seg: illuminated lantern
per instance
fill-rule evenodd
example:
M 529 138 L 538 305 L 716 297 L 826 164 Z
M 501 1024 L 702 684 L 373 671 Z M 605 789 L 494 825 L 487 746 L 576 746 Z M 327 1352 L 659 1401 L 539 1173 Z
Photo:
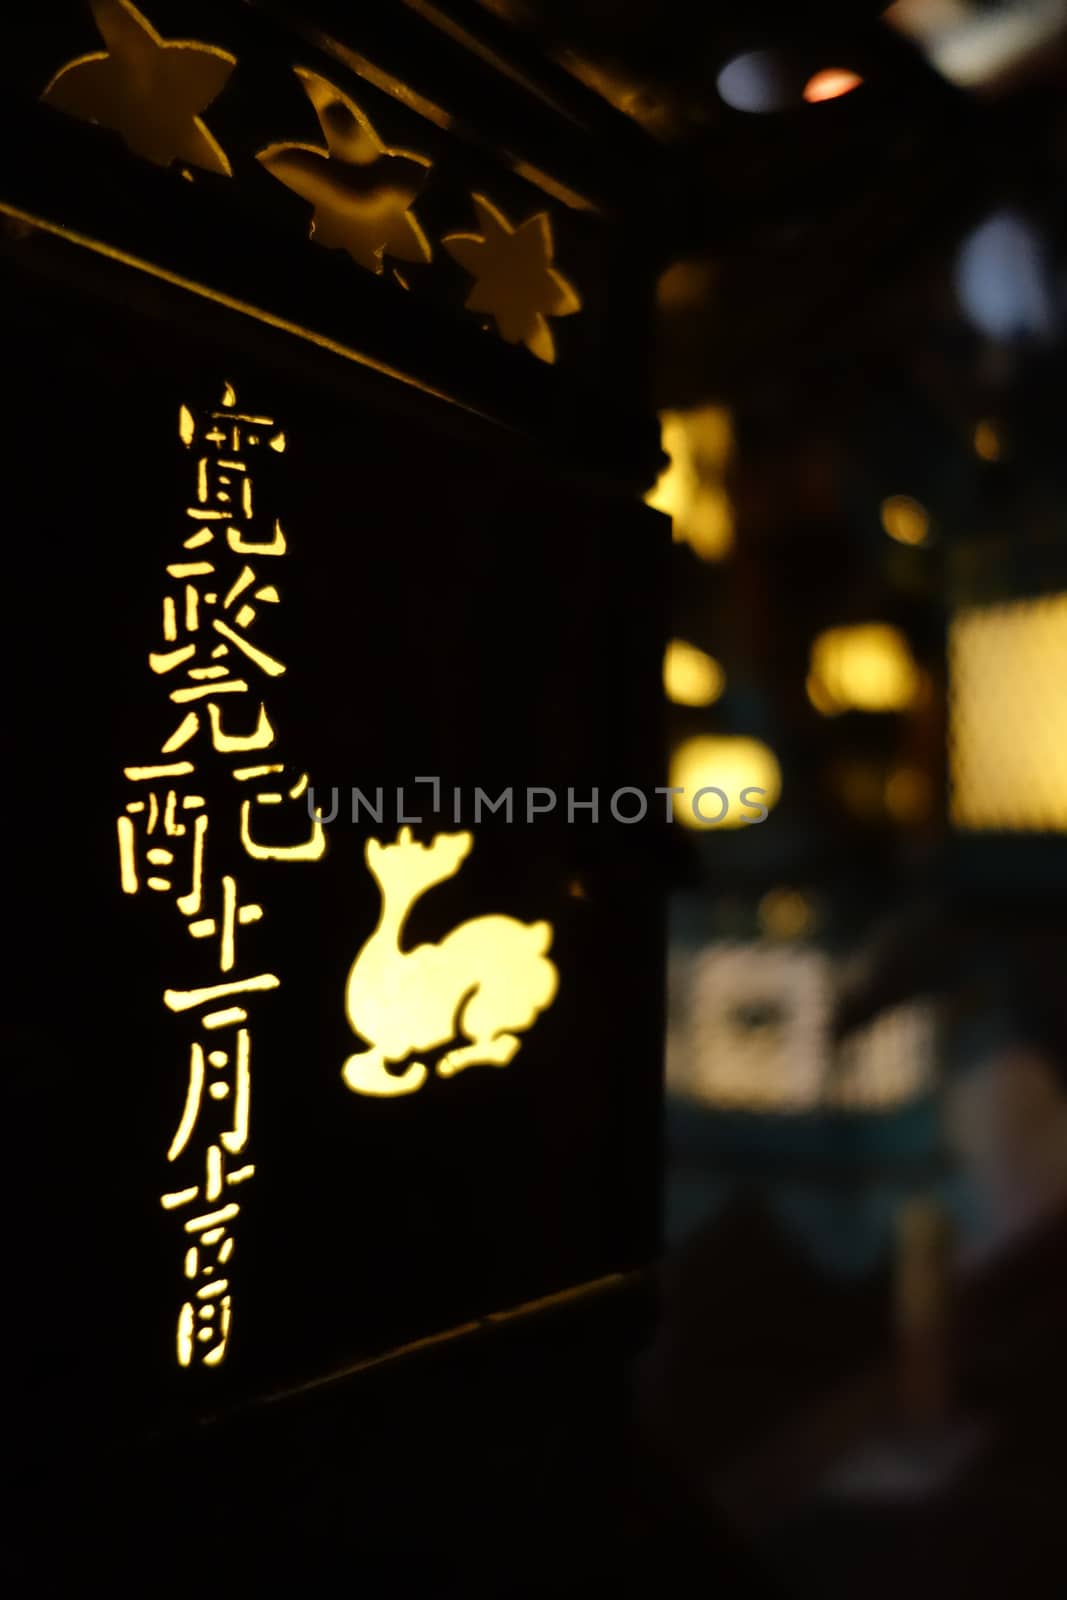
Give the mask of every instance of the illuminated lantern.
M 499 24 L 487 21 L 492 47 L 429 7 L 332 8 L 288 26 L 272 6 L 95 0 L 46 19 L 27 14 L 5 68 L 7 149 L 20 152 L 0 168 L 9 579 L 18 598 L 6 635 L 27 826 L 12 866 L 19 1003 L 7 1057 L 31 1104 L 18 1137 L 39 1140 L 62 1225 L 26 1214 L 23 1286 L 35 1365 L 63 1376 L 75 1420 L 101 1400 L 93 1435 L 135 1441 L 428 1346 L 450 1350 L 477 1330 L 522 1327 L 532 1308 L 610 1304 L 612 1328 L 646 1301 L 644 1270 L 657 1251 L 661 980 L 658 851 L 663 801 L 636 823 L 629 805 L 661 784 L 662 611 L 670 527 L 641 501 L 661 465 L 658 429 L 640 388 L 646 320 L 658 268 L 635 227 L 660 159 L 636 127 L 544 61 L 505 72 Z M 221 1447 L 179 1520 L 235 1493 Z M 361 1516 L 410 1490 L 367 1468 Z M 424 1476 L 424 1510 L 443 1490 Z

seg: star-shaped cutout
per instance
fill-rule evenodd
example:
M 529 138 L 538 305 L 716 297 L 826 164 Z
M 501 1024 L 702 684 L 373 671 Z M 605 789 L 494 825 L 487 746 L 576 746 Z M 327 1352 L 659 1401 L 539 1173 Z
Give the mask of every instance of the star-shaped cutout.
M 259 152 L 257 158 L 274 177 L 314 206 L 310 236 L 325 247 L 345 249 L 355 262 L 376 274 L 382 274 L 385 253 L 408 262 L 428 262 L 433 250 L 410 208 L 424 181 L 431 161 L 414 153 L 386 147 L 361 109 L 333 85 L 308 69 L 296 68 L 296 72 L 316 112 L 327 148 L 297 143 L 276 143 Z
M 164 40 L 129 0 L 90 0 L 92 15 L 108 50 L 73 59 L 57 72 L 42 94 L 42 100 L 80 119 L 95 122 L 120 134 L 134 153 L 163 167 L 179 160 L 222 175 L 231 176 L 231 166 L 224 151 L 201 119 L 201 114 L 221 92 L 236 65 L 235 58 L 220 49 L 188 40 Z
M 465 303 L 468 309 L 491 314 L 501 337 L 508 343 L 521 343 L 544 362 L 555 361 L 555 342 L 547 317 L 572 314 L 581 308 L 581 299 L 574 287 L 553 267 L 553 241 L 548 214 L 536 213 L 516 228 L 483 195 L 472 195 L 482 234 L 455 234 L 441 241 L 453 258 L 476 279 Z

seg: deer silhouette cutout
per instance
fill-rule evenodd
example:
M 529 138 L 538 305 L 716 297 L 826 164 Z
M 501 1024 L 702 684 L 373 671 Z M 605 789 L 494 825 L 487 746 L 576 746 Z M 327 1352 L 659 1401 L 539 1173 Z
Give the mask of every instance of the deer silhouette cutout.
M 400 946 L 405 924 L 414 902 L 434 885 L 451 878 L 471 851 L 474 837 L 468 832 L 437 835 L 428 846 L 413 840 L 409 828 L 402 829 L 393 845 L 368 839 L 364 859 L 381 892 L 381 914 L 375 930 L 359 952 L 348 974 L 345 1009 L 352 1030 L 370 1046 L 345 1060 L 343 1080 L 356 1093 L 390 1098 L 420 1089 L 429 1076 L 426 1065 L 411 1056 L 455 1042 L 435 1066 L 439 1075 L 447 1078 L 474 1064 L 507 1066 L 522 1045 L 518 1036 L 553 1001 L 558 987 L 558 971 L 546 955 L 554 933 L 548 921 L 527 924 L 503 915 L 486 915 L 461 924 L 437 944 L 425 944 L 406 951 Z M 387 1068 L 408 1062 L 400 1073 Z

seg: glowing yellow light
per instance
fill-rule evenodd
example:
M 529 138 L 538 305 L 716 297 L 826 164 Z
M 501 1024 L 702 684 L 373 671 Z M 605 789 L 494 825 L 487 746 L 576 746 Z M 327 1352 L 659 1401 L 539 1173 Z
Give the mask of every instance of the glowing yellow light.
M 664 688 L 668 698 L 677 704 L 698 707 L 713 704 L 721 695 L 725 686 L 725 674 L 717 661 L 707 653 L 681 640 L 670 641 L 664 658 L 663 671 Z
M 708 261 L 683 261 L 672 264 L 658 279 L 656 292 L 658 304 L 665 310 L 684 310 L 700 304 L 707 294 L 713 281 L 714 269 Z
M 825 68 L 814 74 L 808 81 L 803 91 L 803 98 L 809 103 L 819 103 L 844 96 L 862 85 L 863 81 L 862 77 L 849 69 L 839 68 Z
M 840 714 L 842 707 L 838 706 L 828 695 L 817 677 L 809 672 L 806 679 L 806 691 L 810 702 L 821 714 L 828 717 Z
M 729 412 L 722 407 L 707 407 L 688 412 L 661 412 L 662 446 L 670 461 L 653 488 L 645 495 L 645 503 L 672 517 L 674 541 L 687 543 L 702 560 L 720 561 L 732 548 L 734 528 L 731 506 L 721 480 L 733 446 L 732 426 Z
M 767 745 L 750 737 L 705 735 L 691 738 L 680 744 L 671 755 L 670 785 L 685 792 L 675 798 L 674 815 L 683 825 L 699 831 L 742 827 L 759 820 L 759 808 L 772 809 L 781 794 L 781 772 L 776 758 Z M 722 791 L 726 803 L 716 794 L 700 798 L 702 789 Z M 721 820 L 707 820 L 722 812 Z
M 905 638 L 894 626 L 880 623 L 868 623 L 830 629 L 819 635 L 813 643 L 808 688 L 809 696 L 820 711 L 825 706 L 871 712 L 899 711 L 914 704 L 920 688 L 920 675 Z
M 925 510 L 919 502 L 907 496 L 895 495 L 883 501 L 881 507 L 881 522 L 886 533 L 893 539 L 905 545 L 917 546 L 925 542 L 929 529 L 929 519 Z
M 439 834 L 427 847 L 412 839 L 410 828 L 403 828 L 394 845 L 368 839 L 364 859 L 382 894 L 379 923 L 352 963 L 346 986 L 346 1013 L 351 1029 L 370 1046 L 345 1060 L 343 1078 L 350 1090 L 384 1098 L 417 1091 L 428 1080 L 428 1068 L 411 1056 L 466 1038 L 470 1043 L 453 1048 L 437 1062 L 437 1074 L 446 1078 L 473 1064 L 508 1065 L 520 1048 L 518 1033 L 529 1028 L 541 1011 L 551 1005 L 558 988 L 558 970 L 547 957 L 554 930 L 546 920 L 527 925 L 507 916 L 483 916 L 459 925 L 437 944 L 424 944 L 407 951 L 400 944 L 410 908 L 430 887 L 454 876 L 474 844 L 471 833 Z M 393 1074 L 387 1068 L 407 1062 L 402 1072 Z
M 574 314 L 581 309 L 582 301 L 574 286 L 553 266 L 554 246 L 548 213 L 537 213 L 516 226 L 482 194 L 471 194 L 480 233 L 446 235 L 442 246 L 475 280 L 465 303 L 468 309 L 491 316 L 502 339 L 511 344 L 522 344 L 547 364 L 555 361 L 555 337 L 547 319 Z
M 788 939 L 799 938 L 812 931 L 815 918 L 810 900 L 798 891 L 783 888 L 770 891 L 761 899 L 758 912 L 760 925 L 764 932 L 773 938 Z
M 1067 592 L 1035 600 L 1020 601 L 963 610 L 952 621 L 949 634 L 951 818 L 956 827 L 969 830 L 1067 831 Z
M 900 767 L 890 774 L 885 784 L 884 798 L 886 811 L 894 821 L 905 824 L 923 821 L 930 815 L 933 801 L 932 785 L 927 774 L 920 769 L 907 767 Z
M 432 248 L 410 208 L 425 181 L 430 159 L 410 151 L 386 147 L 362 110 L 327 80 L 303 67 L 295 70 L 316 113 L 326 147 L 287 142 L 270 145 L 256 155 L 273 177 L 314 206 L 310 234 L 321 245 L 345 250 L 353 260 L 375 274 L 383 273 L 385 254 L 413 263 L 431 260 Z
M 42 93 L 42 100 L 77 118 L 97 123 L 119 133 L 133 153 L 164 167 L 179 159 L 221 175 L 230 175 L 232 168 L 221 146 L 201 119 L 201 114 L 222 91 L 235 68 L 236 58 L 219 48 L 185 40 L 165 40 L 129 0 L 94 0 L 92 14 L 107 48 L 69 62 L 58 71 Z
M 1001 442 L 997 429 L 990 421 L 980 421 L 975 428 L 973 438 L 973 444 L 975 452 L 981 459 L 992 462 L 998 461 L 1001 456 Z

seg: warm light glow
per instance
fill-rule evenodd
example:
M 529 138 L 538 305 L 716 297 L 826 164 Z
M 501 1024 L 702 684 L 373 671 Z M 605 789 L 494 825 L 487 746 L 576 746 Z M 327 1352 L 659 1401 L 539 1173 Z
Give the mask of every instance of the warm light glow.
M 899 767 L 886 779 L 884 795 L 886 811 L 893 821 L 903 824 L 912 824 L 926 820 L 930 815 L 933 804 L 932 784 L 927 774 L 920 769 L 908 767 Z
M 670 642 L 664 657 L 663 674 L 665 692 L 671 701 L 684 706 L 701 707 L 711 705 L 722 695 L 726 680 L 722 667 L 711 655 L 681 640 L 675 639 Z
M 886 712 L 903 710 L 915 703 L 920 687 L 920 675 L 906 640 L 899 630 L 889 624 L 867 623 L 830 629 L 819 635 L 812 645 L 810 674 L 808 682 L 809 696 L 820 711 L 825 705 L 843 711 Z
M 550 220 L 546 212 L 535 213 L 516 226 L 482 194 L 471 194 L 479 229 L 477 233 L 447 235 L 442 241 L 443 247 L 475 281 L 465 301 L 466 309 L 490 315 L 501 338 L 507 343 L 523 345 L 545 363 L 555 363 L 555 336 L 548 319 L 571 315 L 581 310 L 582 301 L 575 287 L 553 266 L 554 244 Z
M 749 737 L 704 735 L 691 738 L 680 744 L 673 752 L 670 765 L 670 785 L 684 789 L 684 794 L 677 797 L 674 815 L 686 826 L 695 830 L 739 828 L 756 820 L 759 806 L 772 810 L 781 795 L 781 771 L 774 753 L 761 741 Z M 713 794 L 699 802 L 700 816 L 694 809 L 694 801 L 704 788 L 721 790 L 727 798 L 728 806 L 720 821 L 702 820 L 723 810 L 722 802 Z M 759 791 L 747 799 L 749 791 Z
M 907 1103 L 926 1091 L 933 1081 L 936 1052 L 936 1023 L 932 1008 L 920 1003 L 910 1003 L 891 1008 L 848 1037 L 839 1047 L 827 1097 L 830 1104 L 844 1111 L 884 1111 Z
M 120 134 L 132 152 L 162 167 L 179 160 L 227 177 L 232 173 L 228 157 L 199 115 L 220 95 L 235 68 L 236 58 L 216 47 L 186 40 L 165 40 L 129 0 L 93 0 L 92 14 L 107 49 L 68 62 L 56 73 L 42 94 L 42 100 L 74 117 L 99 124 Z
M 812 931 L 815 919 L 813 908 L 809 899 L 798 891 L 782 888 L 770 891 L 760 901 L 758 914 L 761 928 L 768 936 L 778 939 L 793 939 L 802 937 Z
M 980 421 L 976 426 L 973 438 L 974 451 L 981 459 L 991 462 L 999 461 L 1001 454 L 1001 444 L 998 432 L 994 424 L 989 421 Z
M 1053 596 L 962 610 L 952 621 L 949 634 L 951 818 L 958 828 L 979 831 L 1067 831 L 1067 592 Z
M 430 261 L 432 247 L 410 208 L 426 180 L 430 160 L 419 154 L 386 146 L 360 107 L 324 78 L 300 66 L 295 71 L 315 111 L 326 146 L 286 142 L 273 144 L 258 152 L 257 159 L 277 180 L 312 205 L 311 237 L 323 246 L 345 250 L 354 261 L 377 275 L 384 271 L 384 255 L 415 263 Z
M 714 281 L 714 266 L 709 262 L 698 260 L 683 260 L 674 263 L 662 273 L 657 282 L 656 295 L 658 306 L 667 311 L 684 311 L 700 305 L 708 296 Z
M 893 539 L 903 544 L 914 546 L 924 544 L 929 528 L 928 515 L 921 504 L 908 496 L 895 495 L 883 501 L 881 507 L 881 520 L 884 531 Z
M 831 967 L 825 955 L 808 947 L 724 942 L 705 948 L 691 964 L 683 1030 L 668 1071 L 668 1087 L 675 1093 L 704 1104 L 752 1112 L 797 1113 L 816 1109 L 822 1097 L 833 995 Z
M 410 828 L 403 828 L 394 845 L 368 839 L 364 859 L 382 894 L 380 920 L 351 967 L 346 986 L 346 1014 L 352 1030 L 370 1047 L 347 1058 L 342 1072 L 347 1087 L 360 1094 L 388 1097 L 415 1092 L 429 1079 L 428 1067 L 411 1056 L 457 1042 L 436 1064 L 437 1074 L 447 1078 L 473 1064 L 507 1066 L 521 1047 L 519 1037 L 552 1002 L 558 989 L 558 971 L 547 957 L 554 931 L 547 921 L 526 924 L 502 915 L 482 916 L 460 925 L 439 942 L 404 951 L 401 943 L 406 920 L 414 903 L 431 887 L 454 876 L 473 846 L 471 833 L 438 834 L 428 846 L 413 840 Z M 406 1063 L 398 1074 L 387 1069 Z
M 1025 60 L 1062 31 L 1064 18 L 1062 0 L 1018 0 L 1014 3 L 985 7 L 957 0 L 895 0 L 882 15 L 882 21 L 915 40 L 939 73 L 951 82 L 968 89 L 983 88 Z
M 812 947 L 724 941 L 710 944 L 691 957 L 672 957 L 672 1000 L 667 1053 L 667 1085 L 672 1094 L 707 1106 L 751 1114 L 796 1115 L 827 1108 L 850 1112 L 884 1112 L 915 1099 L 933 1083 L 936 1046 L 935 1016 L 931 1008 L 920 1003 L 897 1006 L 855 1032 L 835 1050 L 831 1026 L 837 975 L 832 959 Z
M 721 479 L 734 446 L 730 412 L 722 407 L 706 407 L 687 412 L 661 412 L 662 448 L 671 461 L 645 499 L 646 504 L 672 517 L 674 541 L 687 543 L 702 560 L 719 561 L 732 549 L 734 531 L 732 509 Z
M 810 103 L 818 103 L 842 97 L 862 85 L 863 78 L 849 69 L 839 68 L 827 68 L 819 71 L 809 79 L 803 91 L 803 98 Z

